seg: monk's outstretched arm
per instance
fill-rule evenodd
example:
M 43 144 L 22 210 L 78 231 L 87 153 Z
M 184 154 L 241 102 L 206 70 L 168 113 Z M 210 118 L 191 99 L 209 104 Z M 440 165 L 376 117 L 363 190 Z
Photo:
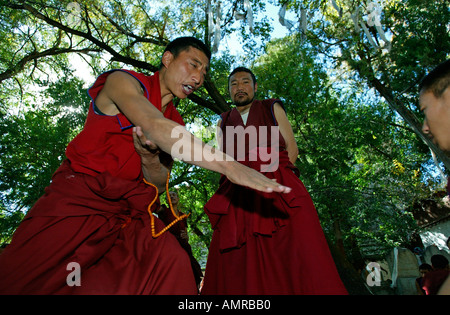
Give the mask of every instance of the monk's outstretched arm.
M 164 117 L 162 113 L 148 101 L 142 92 L 138 81 L 128 74 L 118 71 L 109 75 L 101 92 L 103 96 L 111 100 L 128 119 L 136 126 L 140 126 L 146 139 L 152 142 L 162 150 L 170 154 L 175 158 L 191 164 L 223 174 L 228 177 L 231 182 L 265 192 L 281 192 L 288 193 L 291 189 L 273 181 L 256 171 L 243 165 L 224 153 L 204 143 L 189 132 L 182 126 Z

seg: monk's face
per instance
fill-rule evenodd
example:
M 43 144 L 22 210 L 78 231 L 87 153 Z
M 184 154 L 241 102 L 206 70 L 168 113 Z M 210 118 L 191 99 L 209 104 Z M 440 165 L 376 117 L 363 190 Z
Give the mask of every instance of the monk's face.
M 253 102 L 254 97 L 256 92 L 257 86 L 253 81 L 251 74 L 247 72 L 238 72 L 234 74 L 229 78 L 229 91 L 231 98 L 233 102 L 236 106 L 244 106 L 248 105 Z
M 160 76 L 162 88 L 162 97 L 164 97 L 164 92 L 169 93 L 181 99 L 185 98 L 191 94 L 196 90 L 203 85 L 209 65 L 209 60 L 206 55 L 200 50 L 190 46 L 189 48 L 180 52 L 176 57 L 169 51 L 164 53 L 162 60 L 165 68 L 163 72 Z
M 424 91 L 420 93 L 419 100 L 420 108 L 425 115 L 424 123 L 422 129 L 424 133 L 430 137 L 432 141 L 440 147 L 444 151 L 450 152 L 450 88 L 449 86 L 439 98 L 435 96 L 432 91 Z
M 170 199 L 173 205 L 174 204 L 178 204 L 179 198 L 178 199 L 178 194 L 176 192 L 170 191 L 169 193 Z

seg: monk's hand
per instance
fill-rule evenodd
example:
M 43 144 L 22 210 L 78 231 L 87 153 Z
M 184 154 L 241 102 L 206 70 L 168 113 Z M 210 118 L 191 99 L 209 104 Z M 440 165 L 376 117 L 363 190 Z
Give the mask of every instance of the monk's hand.
M 142 157 L 140 158 L 150 159 L 157 158 L 160 152 L 159 148 L 153 143 L 149 140 L 147 140 L 142 131 L 141 127 L 137 126 L 138 127 L 133 127 L 133 139 L 134 145 L 136 152 Z
M 145 137 L 141 127 L 138 126 L 133 128 L 133 138 L 134 144 L 136 151 L 141 157 L 142 163 L 147 165 L 152 164 L 156 164 L 161 163 L 166 169 L 171 169 L 173 162 L 171 155 L 163 151 L 156 145 Z
M 167 177 L 169 173 L 171 157 L 163 151 L 151 141 L 147 140 L 140 127 L 133 127 L 133 141 L 136 152 L 140 155 L 143 175 L 146 180 L 154 185 L 158 188 L 158 192 L 161 193 L 165 191 L 165 185 Z
M 260 191 L 269 193 L 273 192 L 286 193 L 291 193 L 291 188 L 281 185 L 274 180 L 268 178 L 262 174 L 255 170 L 233 160 L 229 165 L 224 175 L 233 183 L 255 189 Z

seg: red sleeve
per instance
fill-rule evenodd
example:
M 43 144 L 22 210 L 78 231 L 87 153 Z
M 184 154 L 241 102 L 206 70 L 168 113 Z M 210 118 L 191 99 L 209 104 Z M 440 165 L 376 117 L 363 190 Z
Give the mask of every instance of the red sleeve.
M 164 113 L 164 116 L 169 119 L 180 124 L 181 125 L 185 126 L 185 123 L 183 119 L 180 114 L 172 103 L 169 103 Z

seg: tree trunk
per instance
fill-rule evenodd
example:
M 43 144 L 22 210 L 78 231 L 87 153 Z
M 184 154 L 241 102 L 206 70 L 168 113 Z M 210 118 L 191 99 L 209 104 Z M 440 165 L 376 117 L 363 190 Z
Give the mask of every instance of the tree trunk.
M 328 244 L 335 263 L 337 269 L 343 283 L 347 290 L 350 295 L 371 295 L 370 291 L 367 288 L 364 283 L 364 280 L 358 272 L 348 260 L 338 247 L 336 244 L 332 244 L 328 239 Z
M 366 55 L 364 51 L 358 50 L 358 55 L 365 63 L 358 63 L 351 59 L 351 57 L 347 56 L 351 61 L 354 66 L 352 68 L 357 71 L 361 78 L 366 79 L 369 85 L 376 89 L 394 111 L 398 113 L 411 128 L 425 143 L 436 155 L 450 172 L 450 158 L 422 132 L 422 128 L 421 124 L 413 113 L 396 98 L 391 88 L 379 81 L 376 77 L 371 62 L 371 58 Z M 346 49 L 341 46 L 340 45 L 341 49 Z
M 329 247 L 341 279 L 350 295 L 370 295 L 371 293 L 364 284 L 364 280 L 347 258 L 344 247 L 342 232 L 340 228 L 339 220 L 335 220 L 333 224 L 336 241 L 334 244 L 327 239 Z
M 407 108 L 400 103 L 393 95 L 392 91 L 384 85 L 383 85 L 378 79 L 374 78 L 368 82 L 383 96 L 391 108 L 397 112 L 409 125 L 414 131 L 426 144 L 436 155 L 440 161 L 442 161 L 446 168 L 450 171 L 450 158 L 435 144 L 424 134 L 422 130 L 421 125 L 413 113 Z

